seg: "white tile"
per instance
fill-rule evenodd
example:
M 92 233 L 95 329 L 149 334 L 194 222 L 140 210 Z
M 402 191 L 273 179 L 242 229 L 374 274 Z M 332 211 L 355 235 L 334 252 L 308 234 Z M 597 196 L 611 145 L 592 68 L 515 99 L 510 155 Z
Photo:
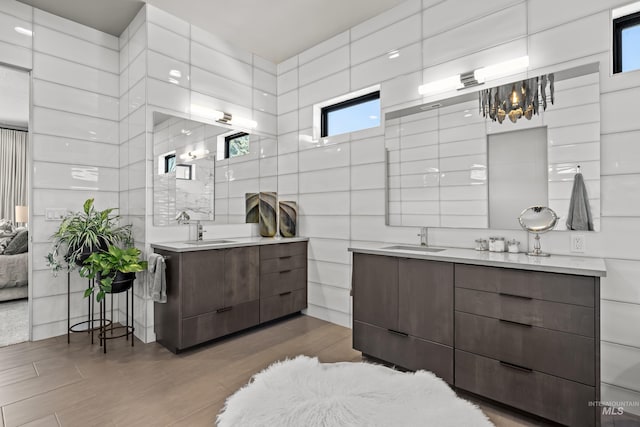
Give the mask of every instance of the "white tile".
M 350 266 L 342 264 L 332 263 L 322 261 L 310 260 L 308 262 L 308 278 L 309 282 L 341 288 L 347 290 L 346 296 L 348 296 L 348 290 L 350 287 Z M 343 305 L 348 310 L 350 301 L 347 298 L 347 303 Z
M 404 1 L 392 8 L 369 19 L 351 28 L 351 36 L 352 40 L 356 40 L 372 33 L 380 30 L 404 18 L 420 13 L 421 5 L 419 0 L 410 0 L 408 1 Z
M 132 87 L 140 81 L 145 77 L 147 72 L 146 67 L 146 55 L 139 55 L 131 64 L 128 70 L 128 87 Z
M 68 19 L 49 13 L 34 7 L 33 19 L 35 24 L 45 26 L 53 30 L 73 36 L 79 39 L 87 41 L 116 51 L 119 50 L 119 45 L 118 38 L 114 36 Z M 35 37 L 40 36 L 36 33 Z
M 294 110 L 298 109 L 298 90 L 294 90 L 283 94 L 279 95 L 277 101 L 278 106 L 277 109 L 278 114 L 284 114 Z
M 117 74 L 119 71 L 119 55 L 117 51 L 107 48 L 37 25 L 34 28 L 34 50 L 39 52 L 56 56 L 75 62 Z
M 278 155 L 278 173 L 282 175 L 293 173 L 297 173 L 299 169 L 298 168 L 298 153 L 289 153 L 291 154 Z
M 147 26 L 145 25 L 140 27 L 133 33 L 128 45 L 128 60 L 130 64 L 134 60 L 141 55 L 143 55 L 143 51 L 147 48 Z
M 371 164 L 355 166 L 351 167 L 351 184 L 350 188 L 353 190 L 376 189 L 385 188 L 385 181 L 384 164 L 377 164 Z
M 299 211 L 300 215 L 349 215 L 350 198 L 348 190 L 343 192 L 335 191 L 337 192 L 327 193 L 301 194 L 298 200 Z
M 0 56 L 6 64 L 26 69 L 32 69 L 32 53 L 31 49 L 7 43 L 0 41 Z
M 601 171 L 603 175 L 618 174 L 640 173 L 640 146 L 637 142 L 640 137 L 640 132 L 628 132 L 603 135 L 601 145 Z
M 420 99 L 420 95 L 417 88 L 422 84 L 422 72 L 414 72 L 412 73 L 398 76 L 382 82 L 380 99 L 381 103 L 381 109 L 410 101 Z
M 190 25 L 185 21 L 152 5 L 147 5 L 147 18 L 148 22 L 156 24 L 172 31 L 186 37 L 190 37 Z
M 349 31 L 345 31 L 322 42 L 304 51 L 298 55 L 299 61 L 299 66 L 308 63 L 326 55 L 348 44 L 350 40 Z
M 129 123 L 128 136 L 132 139 L 142 134 L 143 136 L 146 129 L 146 121 L 145 108 L 140 108 L 129 115 Z
M 299 175 L 299 193 L 314 193 L 323 192 L 344 191 L 349 190 L 349 168 L 339 168 L 335 169 L 332 169 L 309 172 L 301 172 Z
M 276 172 L 273 176 L 265 177 L 260 176 L 260 181 L 259 190 L 262 191 L 266 191 L 277 192 L 278 187 L 277 185 L 278 179 L 277 174 Z
M 147 24 L 148 40 L 148 48 L 155 51 L 171 57 L 183 62 L 189 62 L 189 38 L 182 36 L 150 22 Z
M 409 162 L 415 164 L 418 160 L 431 159 L 438 159 L 438 145 L 428 145 L 427 146 L 412 148 L 402 149 L 399 151 L 400 155 L 400 162 L 404 163 Z M 403 167 L 403 173 L 407 173 L 428 172 L 429 170 L 421 167 L 417 170 L 411 168 L 405 170 Z M 433 163 L 436 169 L 432 171 L 437 172 L 438 165 L 437 163 Z M 431 162 L 421 162 L 422 164 L 431 165 Z
M 133 112 L 144 105 L 147 101 L 147 80 L 141 80 L 131 88 L 129 92 L 127 97 L 127 101 L 123 107 L 125 107 L 128 114 Z
M 278 190 L 279 194 L 294 194 L 298 193 L 298 173 L 284 175 L 279 168 L 278 181 Z
M 223 77 L 205 71 L 198 68 L 192 68 L 191 81 L 192 90 L 234 103 L 242 106 L 249 107 L 252 105 L 252 90 L 250 86 L 241 84 Z
M 258 89 L 253 89 L 253 108 L 263 112 L 266 112 L 275 115 L 278 113 L 277 101 L 276 96 Z
M 455 215 L 450 214 L 446 215 L 440 215 L 441 221 L 440 227 L 463 228 L 487 228 L 488 226 L 487 215 L 479 215 L 475 216 L 467 215 Z
M 5 2 L 0 2 L 0 11 L 17 17 L 31 22 L 32 17 L 33 9 L 32 7 L 26 4 L 20 2 L 14 1 L 9 1 Z
M 416 235 L 420 230 L 415 227 L 395 227 L 385 226 L 385 216 L 361 216 L 351 215 L 351 240 L 357 240 L 377 242 L 419 243 L 419 241 Z
M 119 119 L 118 114 L 118 98 L 103 95 L 83 90 L 35 79 L 34 78 L 32 87 L 33 91 L 33 105 L 41 107 L 54 108 L 64 111 L 92 116 L 116 121 Z
M 479 19 L 484 16 L 488 15 L 506 8 L 513 3 L 507 0 L 495 0 L 491 2 L 474 2 L 470 3 L 464 0 L 450 0 L 446 2 L 441 2 L 429 8 L 423 12 L 423 34 L 424 38 L 432 36 L 460 26 L 468 22 Z
M 351 214 L 356 215 L 385 215 L 385 190 L 381 189 L 377 189 L 375 190 L 371 190 L 351 191 Z
M 355 65 L 388 52 L 408 45 L 418 41 L 421 37 L 421 19 L 420 15 L 416 14 L 355 41 L 351 43 L 351 64 Z
M 202 69 L 219 75 L 235 81 L 240 82 L 246 85 L 251 85 L 252 81 L 252 67 L 248 64 L 228 55 L 206 47 L 198 43 L 191 42 L 191 64 Z
M 297 55 L 277 64 L 277 75 L 280 76 L 280 75 L 289 71 L 297 67 L 298 65 L 298 57 Z
M 33 188 L 46 188 L 90 190 L 97 191 L 118 191 L 118 169 L 92 166 L 41 162 L 35 161 L 33 167 Z
M 605 216 L 640 216 L 640 195 L 637 190 L 640 183 L 640 173 L 633 175 L 624 175 L 604 176 L 601 178 L 602 194 L 602 214 Z
M 151 51 L 150 50 L 147 54 L 148 76 L 153 77 L 164 82 L 167 82 L 184 87 L 189 89 L 190 85 L 189 81 L 190 77 L 189 72 L 190 69 L 189 64 L 185 63 L 164 55 Z
M 162 82 L 154 79 L 147 79 L 147 101 L 149 105 L 157 106 L 188 114 L 190 110 L 190 94 L 188 89 L 169 83 Z
M 321 238 L 313 238 L 309 240 L 308 249 L 308 253 L 309 259 L 346 264 L 350 264 L 351 260 L 351 256 L 348 250 L 349 244 L 348 240 L 327 239 Z
M 526 35 L 526 4 L 522 3 L 515 6 L 507 8 L 455 28 L 449 31 L 437 34 L 425 39 L 423 43 L 423 54 L 425 67 L 437 64 L 482 50 L 487 47 L 514 40 Z M 500 26 L 500 31 L 486 31 L 486 28 L 496 28 Z
M 419 42 L 408 46 L 397 49 L 399 56 L 391 58 L 385 53 L 382 55 L 352 67 L 351 80 L 351 88 L 356 89 L 365 87 L 387 80 L 391 79 L 399 75 L 420 70 L 422 66 L 421 53 L 421 43 Z M 417 89 L 415 85 L 412 99 L 416 99 Z M 408 101 L 412 98 L 405 100 Z
M 552 163 L 565 162 L 576 162 L 600 160 L 600 142 L 594 142 L 592 143 L 566 144 L 557 146 L 550 146 L 548 149 L 548 162 Z
M 269 93 L 273 94 L 277 93 L 277 80 L 275 75 L 265 72 L 262 70 L 254 67 L 253 72 L 253 86 L 258 89 L 263 90 Z
M 530 67 L 534 68 L 548 64 L 552 64 L 583 57 L 588 55 L 605 51 L 609 48 L 610 35 L 609 10 L 600 13 L 576 20 L 548 30 L 534 34 L 529 37 L 529 47 Z
M 282 74 L 278 75 L 277 80 L 277 92 L 279 95 L 290 91 L 298 88 L 298 69 L 296 68 L 292 70 Z
M 564 2 L 562 8 L 558 8 L 555 14 L 548 14 L 550 5 L 557 5 L 551 0 L 542 0 L 529 4 L 528 12 L 529 18 L 528 25 L 530 33 L 535 33 L 542 30 L 566 24 L 574 20 L 579 17 L 587 16 L 614 6 L 629 3 L 624 0 L 610 0 L 603 2 L 585 2 L 578 0 L 569 0 Z
M 617 387 L 614 385 L 610 385 L 603 382 L 601 385 L 601 401 L 618 402 L 640 402 L 640 393 L 625 388 Z M 633 406 L 628 406 L 623 410 L 627 413 L 640 415 L 640 408 Z
M 630 261 L 626 260 L 606 259 L 607 273 L 607 277 L 601 279 L 601 299 L 609 300 L 640 304 L 640 287 L 636 279 L 640 273 L 640 261 Z
M 276 135 L 278 131 L 277 115 L 271 114 L 257 110 L 253 110 L 252 114 L 254 119 L 258 124 L 256 131 L 267 134 L 272 135 Z
M 461 126 L 455 128 L 441 129 L 439 133 L 439 138 L 440 143 L 445 143 L 457 141 L 467 140 L 476 138 L 484 133 L 484 123 L 476 123 L 478 124 L 473 124 Z
M 544 123 L 549 127 L 566 126 L 584 123 L 592 123 L 600 121 L 600 104 L 587 104 L 567 109 L 561 109 L 553 111 L 545 111 L 543 119 Z
M 34 54 L 34 67 L 32 73 L 33 77 L 40 79 L 75 87 L 86 90 L 111 96 L 118 96 L 119 90 L 119 85 L 118 76 L 112 73 L 103 71 L 40 53 Z
M 375 138 L 365 139 L 352 141 L 350 145 L 351 155 L 351 165 L 385 162 L 385 149 L 384 140 L 381 136 Z
M 105 166 L 105 167 L 118 168 L 118 146 L 114 144 L 106 144 L 44 135 L 32 134 L 33 147 L 32 151 L 33 155 L 33 160 L 64 163 L 68 163 L 80 165 Z
M 271 74 L 276 75 L 277 73 L 277 69 L 276 64 L 255 54 L 253 54 L 253 65 Z
M 442 172 L 459 171 L 486 170 L 487 166 L 487 162 L 486 155 L 482 154 L 481 155 L 461 156 L 441 158 L 439 163 L 440 171 Z
M 14 16 L 7 15 L 0 13 L 0 41 L 30 49 L 32 46 L 32 37 L 18 32 L 14 28 L 22 28 L 26 30 L 32 30 L 31 20 L 26 20 L 20 19 Z
M 252 62 L 252 54 L 236 47 L 229 42 L 209 32 L 192 25 L 191 30 L 191 39 L 206 46 L 233 57 L 249 64 Z
M 312 238 L 315 237 L 327 238 L 344 239 L 349 239 L 349 216 L 317 216 L 301 215 L 298 217 L 299 225 L 299 234 Z
M 35 188 L 33 194 L 33 198 L 32 215 L 45 216 L 45 208 L 66 208 L 72 211 L 76 211 L 80 210 L 83 203 L 89 198 L 95 197 L 95 206 L 99 209 L 103 209 L 119 206 L 118 198 L 118 191 L 109 192 L 103 191 L 97 193 L 91 190 L 76 190 L 54 189 L 50 188 L 42 189 Z
M 439 147 L 439 153 L 440 157 L 447 157 L 459 155 L 466 155 L 486 153 L 486 148 L 487 142 L 485 138 L 479 138 L 477 139 L 473 139 L 462 141 L 440 144 Z
M 350 314 L 343 313 L 323 307 L 317 306 L 310 303 L 305 313 L 308 316 L 316 318 L 348 328 L 352 328 L 352 320 Z
M 325 77 L 329 75 L 345 69 L 349 67 L 349 46 L 344 46 L 337 49 L 326 53 L 309 62 L 304 64 L 299 67 L 299 84 L 302 86 Z
M 118 122 L 85 116 L 80 116 L 75 114 L 38 107 L 34 107 L 32 112 L 33 122 L 32 132 L 56 136 L 61 136 L 79 139 L 101 141 L 99 142 L 118 143 Z
M 640 347 L 640 338 L 638 337 L 636 325 L 640 322 L 640 310 L 638 310 L 638 305 L 634 304 L 616 302 L 603 300 L 601 303 L 601 339 L 612 343 L 621 344 L 637 347 Z
M 439 189 L 440 193 L 440 201 L 465 200 L 487 200 L 487 185 L 474 185 L 472 186 L 461 186 L 443 187 Z
M 299 87 L 299 102 L 301 107 L 311 105 L 318 102 L 325 101 L 334 97 L 345 94 L 349 92 L 349 71 L 345 70 L 317 81 L 308 85 Z
M 633 110 L 634 97 L 640 95 L 640 87 L 636 87 L 628 90 L 604 94 L 601 97 L 601 108 L 602 112 L 611 112 L 615 111 L 615 114 L 603 114 L 601 120 L 601 133 L 606 134 L 617 132 L 638 130 L 638 126 L 635 115 L 629 110 Z
M 298 111 L 294 111 L 287 113 L 283 114 L 279 114 L 277 119 L 278 123 L 278 133 L 280 134 L 293 132 L 298 130 Z
M 337 144 L 331 146 L 314 149 L 306 150 L 299 153 L 299 167 L 301 172 L 305 172 L 314 170 L 323 169 L 342 167 L 349 165 L 349 144 Z
M 602 381 L 611 384 L 637 391 L 640 380 L 640 364 L 638 360 L 640 356 L 640 349 L 626 346 L 603 342 L 601 346 L 602 374 Z

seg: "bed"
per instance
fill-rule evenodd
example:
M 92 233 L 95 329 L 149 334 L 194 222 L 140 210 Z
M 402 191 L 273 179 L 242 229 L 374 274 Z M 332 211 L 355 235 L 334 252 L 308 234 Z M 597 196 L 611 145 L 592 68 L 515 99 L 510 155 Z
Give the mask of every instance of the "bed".
M 0 246 L 0 301 L 4 301 L 24 298 L 28 298 L 28 231 L 25 229 L 2 230 Z

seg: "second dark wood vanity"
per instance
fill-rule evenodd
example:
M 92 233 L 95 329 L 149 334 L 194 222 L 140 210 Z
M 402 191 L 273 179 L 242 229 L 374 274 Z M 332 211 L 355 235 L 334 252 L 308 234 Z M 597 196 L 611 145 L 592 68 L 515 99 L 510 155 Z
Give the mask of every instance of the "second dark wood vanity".
M 236 247 L 212 248 L 203 247 L 190 251 L 179 251 L 155 247 L 154 251 L 165 258 L 167 284 L 167 303 L 154 303 L 154 327 L 157 341 L 172 351 L 176 352 L 307 308 L 307 241 L 285 242 Z
M 412 370 L 422 369 L 431 371 L 455 387 L 517 408 L 559 423 L 572 426 L 599 426 L 599 412 L 592 402 L 600 400 L 600 277 L 605 273 L 603 261 L 599 271 L 589 270 L 588 259 L 576 260 L 576 266 L 567 268 L 541 265 L 517 254 L 509 261 L 508 255 L 484 259 L 478 254 L 477 266 L 472 260 L 450 256 L 390 255 L 383 251 L 351 249 L 353 253 L 353 347 L 366 355 Z M 547 262 L 562 262 L 561 258 Z

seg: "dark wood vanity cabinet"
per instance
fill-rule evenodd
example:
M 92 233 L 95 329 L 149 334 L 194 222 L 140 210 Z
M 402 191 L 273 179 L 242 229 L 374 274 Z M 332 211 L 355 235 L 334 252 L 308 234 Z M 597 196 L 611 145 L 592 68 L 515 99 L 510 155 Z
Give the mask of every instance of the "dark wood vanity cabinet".
M 368 355 L 411 370 L 423 369 L 430 370 L 457 388 L 477 394 L 559 423 L 572 426 L 596 426 L 600 424 L 598 408 L 589 404 L 600 399 L 599 277 L 555 273 L 402 258 L 353 252 L 353 347 Z
M 353 259 L 353 346 L 365 354 L 393 363 L 404 368 L 415 370 L 422 369 L 430 370 L 449 383 L 453 382 L 453 263 L 407 259 L 356 253 Z
M 299 311 L 307 307 L 307 275 L 306 242 L 289 243 L 181 252 L 155 249 L 155 252 L 165 257 L 167 284 L 167 303 L 154 303 L 154 327 L 157 341 L 174 352 Z

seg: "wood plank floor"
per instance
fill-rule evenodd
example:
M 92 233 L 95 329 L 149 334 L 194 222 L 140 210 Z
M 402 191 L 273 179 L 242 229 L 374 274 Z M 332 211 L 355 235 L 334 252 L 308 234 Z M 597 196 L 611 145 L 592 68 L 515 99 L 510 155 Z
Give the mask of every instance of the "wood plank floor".
M 175 356 L 158 343 L 144 344 L 137 340 L 133 348 L 122 338 L 109 343 L 109 351 L 105 356 L 98 345 L 90 345 L 87 334 L 74 334 L 69 346 L 65 336 L 0 348 L 0 427 L 29 426 L 211 426 L 227 397 L 248 381 L 251 376 L 275 361 L 299 355 L 317 356 L 322 362 L 361 361 L 362 355 L 351 348 L 351 330 L 307 316 L 297 316 L 253 330 Z M 520 415 L 486 403 L 477 402 L 497 426 L 531 426 L 540 424 Z

